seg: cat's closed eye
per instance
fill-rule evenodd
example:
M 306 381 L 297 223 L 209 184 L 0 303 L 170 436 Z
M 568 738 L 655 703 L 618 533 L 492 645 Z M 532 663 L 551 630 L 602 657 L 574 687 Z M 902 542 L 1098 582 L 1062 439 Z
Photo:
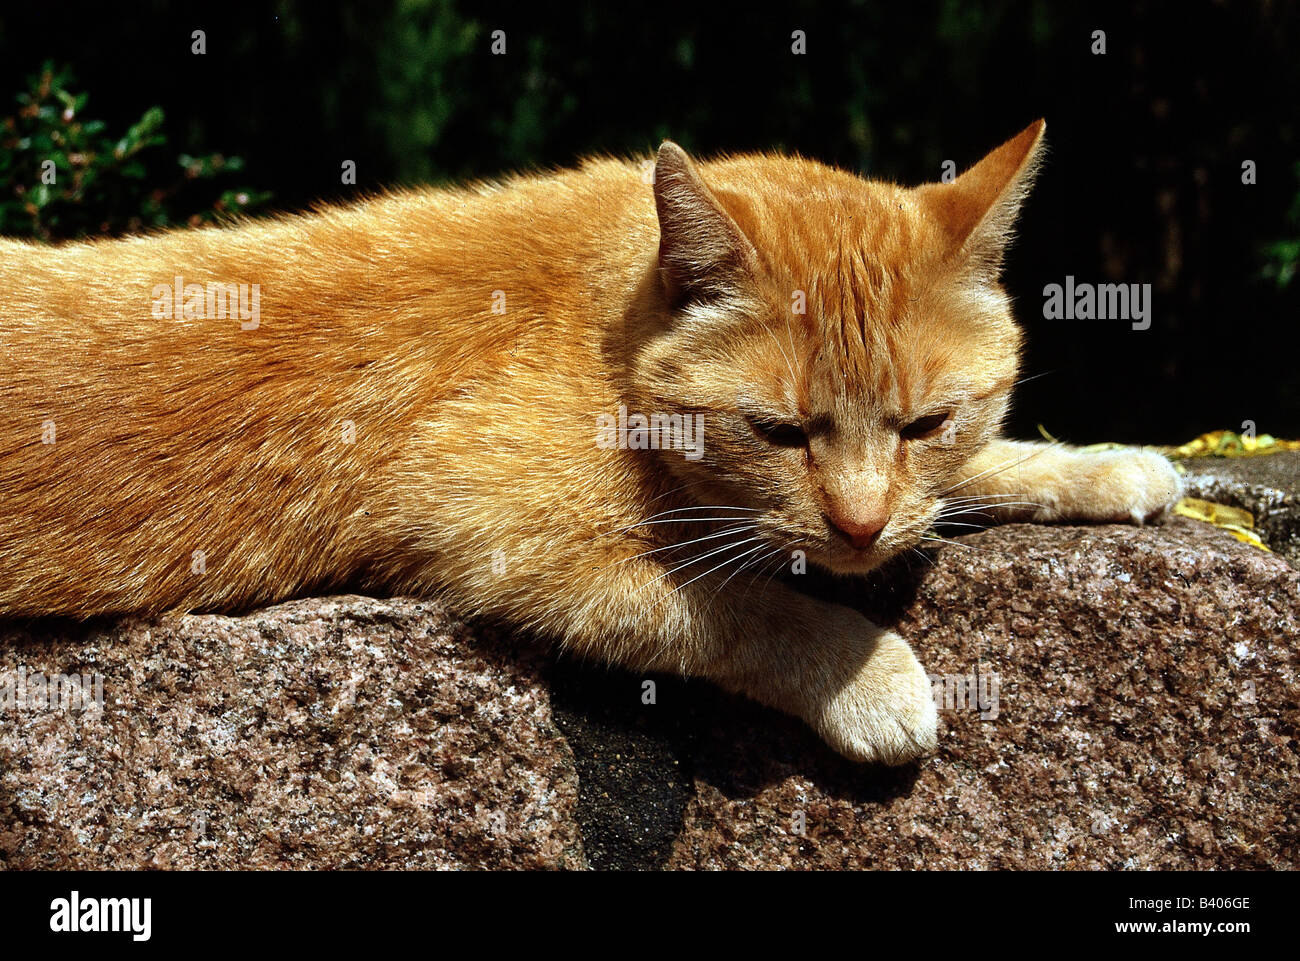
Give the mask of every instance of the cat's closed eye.
M 951 410 L 920 418 L 911 422 L 900 431 L 900 436 L 906 440 L 914 440 L 925 439 L 939 432 L 952 415 Z
M 782 422 L 761 418 L 749 417 L 749 422 L 757 434 L 774 446 L 786 448 L 801 447 L 807 445 L 808 437 L 804 430 L 797 424 Z

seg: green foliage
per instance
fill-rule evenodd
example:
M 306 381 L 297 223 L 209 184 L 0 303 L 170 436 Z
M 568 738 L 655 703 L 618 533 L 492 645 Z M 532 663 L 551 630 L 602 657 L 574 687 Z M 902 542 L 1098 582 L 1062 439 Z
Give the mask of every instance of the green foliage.
M 183 223 L 194 225 L 238 215 L 265 202 L 270 195 L 243 188 L 220 188 L 217 182 L 242 169 L 242 159 L 214 154 L 166 159 L 159 149 L 166 144 L 163 109 L 153 106 L 120 137 L 109 136 L 104 122 L 83 117 L 89 94 L 72 92 L 72 72 L 46 63 L 39 74 L 30 78 L 27 90 L 17 95 L 18 111 L 0 121 L 0 185 L 0 234 L 31 237 L 47 241 L 96 234 L 116 234 Z
M 1279 288 L 1284 288 L 1290 285 L 1300 267 L 1300 189 L 1298 189 L 1288 210 L 1287 219 L 1295 235 L 1288 239 L 1279 240 L 1265 245 L 1263 249 L 1265 263 L 1262 273 L 1265 278 L 1274 280 Z M 1300 163 L 1296 163 L 1295 170 L 1297 180 L 1300 181 Z
M 436 150 L 456 112 L 467 109 L 466 82 L 462 66 L 482 33 L 482 26 L 461 18 L 449 3 L 432 0 L 401 0 L 391 12 L 387 28 L 388 43 L 376 49 L 376 75 L 381 78 L 382 108 L 376 112 L 376 120 L 382 120 L 382 134 L 392 155 L 403 159 L 401 170 L 403 179 L 414 182 L 441 179 L 435 162 Z

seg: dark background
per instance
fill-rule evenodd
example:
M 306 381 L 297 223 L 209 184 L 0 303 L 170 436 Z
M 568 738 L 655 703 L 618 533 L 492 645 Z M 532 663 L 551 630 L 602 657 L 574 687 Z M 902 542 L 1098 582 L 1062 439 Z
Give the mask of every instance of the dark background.
M 94 113 L 114 129 L 132 124 L 148 106 L 162 105 L 171 148 L 243 156 L 242 182 L 274 195 L 263 211 L 292 210 L 378 188 L 572 163 L 584 154 L 647 152 L 669 135 L 697 154 L 754 149 L 794 151 L 867 174 L 911 183 L 936 179 L 946 158 L 963 168 L 1037 116 L 1048 118 L 1049 160 L 1026 207 L 1005 277 L 1030 340 L 1023 384 L 1012 427 L 1029 436 L 1040 422 L 1063 440 L 1180 442 L 1206 430 L 1255 422 L 1259 431 L 1300 437 L 1300 391 L 1295 374 L 1300 278 L 1285 286 L 1264 274 L 1269 243 L 1297 239 L 1300 18 L 1295 4 L 1257 0 L 1073 5 L 1042 2 L 796 2 L 773 7 L 579 2 L 561 6 L 404 0 L 355 3 L 188 4 L 156 1 L 133 4 L 25 4 L 0 7 L 0 115 L 46 59 L 72 67 Z M 1155 295 L 1151 330 L 1134 332 L 1124 320 L 1044 321 L 1042 288 L 1069 275 L 1090 282 L 1152 283 Z M 357 161 L 358 187 L 340 185 L 342 160 Z M 506 30 L 507 55 L 489 53 L 494 29 Z M 206 30 L 207 55 L 191 54 L 192 30 Z M 807 33 L 807 55 L 791 54 L 791 31 Z M 1107 54 L 1090 53 L 1094 29 L 1106 31 Z M 1242 185 L 1241 164 L 1256 162 L 1258 184 Z

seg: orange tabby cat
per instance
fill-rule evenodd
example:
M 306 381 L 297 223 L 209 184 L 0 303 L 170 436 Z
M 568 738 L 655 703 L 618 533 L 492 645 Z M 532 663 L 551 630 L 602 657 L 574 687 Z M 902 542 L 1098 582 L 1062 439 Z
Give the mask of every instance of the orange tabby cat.
M 905 189 L 785 156 L 743 156 L 695 166 L 677 145 L 664 143 L 653 165 L 600 160 L 573 171 L 451 190 L 422 190 L 268 222 L 51 247 L 0 241 L 0 614 L 27 615 L 240 608 L 351 584 L 373 591 L 442 595 L 463 612 L 498 615 L 557 639 L 572 651 L 634 667 L 696 674 L 806 719 L 835 748 L 855 759 L 901 762 L 933 748 L 937 721 L 929 681 L 907 644 L 850 609 L 805 596 L 778 580 L 748 592 L 747 578 L 806 558 L 835 572 L 864 572 L 914 544 L 940 515 L 992 503 L 1004 519 L 1144 520 L 1176 499 L 1180 482 L 1166 460 L 1138 450 L 1095 455 L 996 439 L 1016 376 L 1020 338 L 998 279 L 999 261 L 1040 151 L 1040 120 L 951 183 Z

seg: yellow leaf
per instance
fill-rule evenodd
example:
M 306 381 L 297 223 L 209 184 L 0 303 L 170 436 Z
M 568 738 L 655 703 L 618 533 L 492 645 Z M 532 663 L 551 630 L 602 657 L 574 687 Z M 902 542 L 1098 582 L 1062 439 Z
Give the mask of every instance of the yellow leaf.
M 1287 450 L 1300 450 L 1300 440 L 1282 440 L 1267 434 L 1260 434 L 1255 436 L 1243 435 L 1228 430 L 1219 430 L 1206 433 L 1185 444 L 1175 447 L 1159 448 L 1164 454 L 1176 458 L 1257 456 Z
M 1234 507 L 1185 496 L 1173 508 L 1174 513 L 1219 526 L 1233 526 L 1253 529 L 1253 515 L 1248 511 Z
M 1249 511 L 1234 507 L 1185 496 L 1173 507 L 1173 513 L 1211 524 L 1227 531 L 1239 540 L 1265 551 L 1271 552 L 1270 548 L 1265 544 L 1253 530 L 1253 517 Z
M 1249 530 L 1229 524 L 1219 525 L 1226 530 L 1239 540 L 1263 550 L 1271 553 L 1271 549 L 1265 544 L 1261 540 L 1253 531 Z

